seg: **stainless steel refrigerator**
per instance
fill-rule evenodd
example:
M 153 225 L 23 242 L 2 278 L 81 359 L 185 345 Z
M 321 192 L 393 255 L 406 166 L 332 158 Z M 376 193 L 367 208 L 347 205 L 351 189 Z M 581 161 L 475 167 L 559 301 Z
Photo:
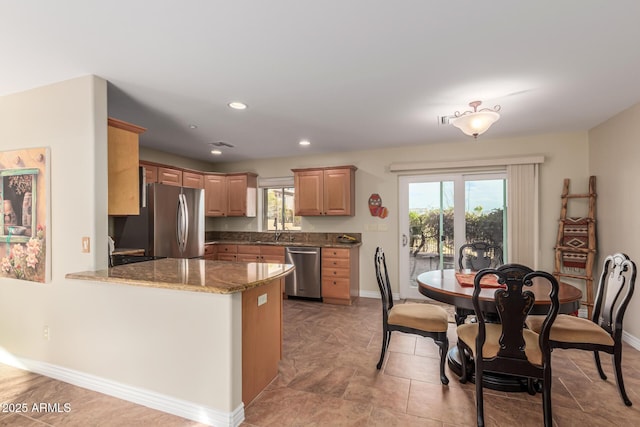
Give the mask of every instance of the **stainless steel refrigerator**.
M 146 189 L 146 207 L 141 208 L 140 215 L 135 215 L 124 217 L 118 217 L 114 218 L 115 240 L 116 247 L 123 248 L 145 248 L 145 254 L 158 257 L 185 258 L 204 257 L 204 190 L 172 186 L 160 184 L 147 184 Z

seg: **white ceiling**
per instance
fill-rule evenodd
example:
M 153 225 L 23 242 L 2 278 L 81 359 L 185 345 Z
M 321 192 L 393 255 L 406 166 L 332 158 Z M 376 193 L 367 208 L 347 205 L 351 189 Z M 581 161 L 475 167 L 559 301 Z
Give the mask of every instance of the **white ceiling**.
M 539 0 L 531 1 L 495 0 L 225 0 L 122 0 L 98 1 L 76 0 L 0 0 L 0 96 L 93 73 L 109 81 L 109 115 L 149 128 L 140 140 L 143 145 L 193 158 L 215 162 L 467 140 L 454 126 L 439 124 L 438 117 L 465 110 L 469 101 L 480 99 L 486 107 L 502 105 L 501 118 L 481 139 L 588 129 L 640 101 L 640 0 Z M 221 140 L 236 146 L 213 158 L 209 143 Z M 250 105 L 246 111 L 231 110 L 226 103 L 238 100 Z M 310 139 L 311 147 L 298 146 L 299 139 Z

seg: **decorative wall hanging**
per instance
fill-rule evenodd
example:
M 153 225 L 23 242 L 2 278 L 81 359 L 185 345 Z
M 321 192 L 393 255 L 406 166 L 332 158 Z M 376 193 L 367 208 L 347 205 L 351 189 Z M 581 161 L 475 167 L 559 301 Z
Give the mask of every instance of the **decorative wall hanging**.
M 382 202 L 381 198 L 378 193 L 374 193 L 370 196 L 368 204 L 370 212 L 372 216 L 376 216 L 382 218 L 386 218 L 388 214 L 387 208 L 382 206 Z
M 47 251 L 48 209 L 48 161 L 49 155 L 47 147 L 0 152 L 0 233 L 0 276 L 38 282 L 46 282 L 50 280 L 50 255 Z

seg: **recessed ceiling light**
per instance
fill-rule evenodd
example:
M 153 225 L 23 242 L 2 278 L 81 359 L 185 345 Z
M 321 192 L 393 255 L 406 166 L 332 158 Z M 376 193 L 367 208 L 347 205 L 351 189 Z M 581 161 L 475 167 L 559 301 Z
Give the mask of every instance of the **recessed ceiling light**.
M 195 129 L 199 127 L 195 124 L 190 124 L 187 126 L 191 129 Z
M 310 141 L 306 140 L 301 140 L 299 143 L 299 145 L 304 146 L 309 146 L 311 144 Z
M 237 102 L 231 102 L 227 105 L 231 108 L 239 110 L 243 110 L 247 108 L 247 105 L 241 102 Z
M 222 151 L 217 149 L 213 149 L 212 151 L 211 149 L 211 154 L 216 155 L 221 155 L 222 153 Z

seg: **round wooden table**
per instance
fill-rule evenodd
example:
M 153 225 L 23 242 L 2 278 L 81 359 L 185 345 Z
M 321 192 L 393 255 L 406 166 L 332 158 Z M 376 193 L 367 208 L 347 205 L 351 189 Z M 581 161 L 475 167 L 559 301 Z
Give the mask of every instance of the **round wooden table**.
M 455 306 L 456 312 L 456 320 L 458 324 L 463 321 L 466 315 L 473 312 L 472 296 L 474 288 L 470 286 L 461 286 L 456 279 L 454 269 L 446 269 L 444 270 L 434 270 L 420 274 L 417 278 L 420 293 L 432 299 Z M 519 378 L 505 375 L 485 373 L 483 384 L 489 388 L 502 391 L 527 391 L 526 382 Z M 560 282 L 558 295 L 560 304 L 559 313 L 567 314 L 576 312 L 579 308 L 582 297 L 582 293 L 580 289 L 566 283 Z M 533 285 L 527 289 L 533 291 L 535 298 L 535 303 L 530 314 L 546 314 L 550 303 L 548 295 L 549 287 L 541 277 L 538 282 L 535 278 Z M 480 304 L 482 309 L 488 316 L 497 315 L 494 299 L 495 288 L 483 288 L 480 293 Z M 458 375 L 462 373 L 462 365 L 457 345 L 452 345 L 448 354 L 448 364 L 452 371 Z

